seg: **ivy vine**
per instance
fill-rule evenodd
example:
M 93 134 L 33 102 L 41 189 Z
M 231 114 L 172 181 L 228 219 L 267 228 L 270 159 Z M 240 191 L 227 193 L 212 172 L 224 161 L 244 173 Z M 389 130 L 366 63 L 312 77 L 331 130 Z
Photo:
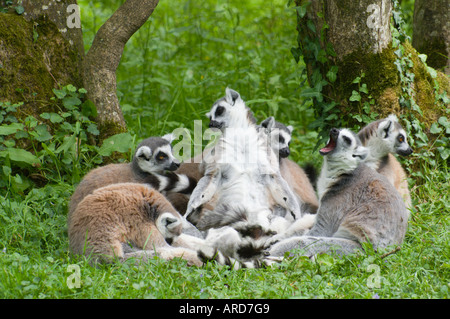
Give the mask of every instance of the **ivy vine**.
M 316 27 L 313 21 L 306 18 L 307 10 L 311 3 L 310 1 L 296 1 L 298 5 L 294 7 L 297 13 L 298 21 L 297 27 L 299 36 L 302 37 L 303 41 L 298 41 L 298 47 L 291 48 L 291 52 L 297 64 L 302 57 L 305 64 L 311 66 L 310 74 L 307 74 L 310 87 L 305 89 L 300 93 L 300 97 L 307 98 L 311 98 L 315 114 L 315 120 L 311 123 L 309 129 L 319 129 L 319 139 L 316 148 L 328 138 L 328 129 L 335 126 L 340 126 L 340 119 L 338 115 L 339 111 L 336 107 L 337 103 L 329 98 L 323 88 L 327 86 L 330 93 L 334 89 L 333 85 L 337 79 L 338 67 L 331 59 L 337 56 L 332 45 L 326 38 L 326 32 L 329 26 L 324 19 L 323 11 L 317 14 L 319 18 L 322 18 L 322 26 L 320 32 L 320 38 L 316 37 Z M 290 6 L 293 1 L 289 1 L 287 6 Z M 302 73 L 308 73 L 306 69 Z

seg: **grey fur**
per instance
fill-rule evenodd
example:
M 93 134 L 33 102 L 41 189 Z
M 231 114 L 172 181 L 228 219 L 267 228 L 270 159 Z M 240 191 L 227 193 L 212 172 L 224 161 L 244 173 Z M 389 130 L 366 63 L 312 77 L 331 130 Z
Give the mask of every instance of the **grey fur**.
M 413 151 L 407 141 L 407 133 L 398 122 L 397 116 L 391 114 L 386 118 L 373 122 L 364 127 L 358 134 L 361 140 L 363 145 L 370 149 L 370 153 L 365 162 L 368 166 L 376 170 L 390 181 L 401 195 L 405 203 L 408 210 L 412 208 L 412 205 L 406 173 L 401 164 L 393 154 L 397 154 L 401 156 L 409 156 Z
M 144 140 L 137 147 L 131 163 L 111 164 L 94 169 L 85 175 L 75 190 L 70 200 L 68 217 L 70 219 L 73 212 L 84 197 L 90 194 L 96 189 L 112 184 L 129 182 L 134 183 L 142 183 L 150 185 L 159 191 L 164 192 L 168 192 L 191 193 L 196 185 L 196 180 L 181 174 L 177 174 L 166 170 L 169 169 L 175 169 L 179 166 L 179 162 L 172 156 L 170 144 L 171 140 L 167 135 L 163 137 L 151 137 Z M 165 154 L 167 157 L 160 161 L 155 158 L 161 148 L 169 154 Z
M 336 175 L 331 177 L 333 182 L 326 188 L 320 199 L 320 204 L 315 223 L 312 229 L 303 236 L 292 237 L 274 244 L 268 251 L 271 256 L 283 256 L 286 252 L 296 248 L 304 249 L 303 254 L 309 256 L 322 252 L 329 253 L 337 246 L 339 254 L 347 254 L 361 248 L 360 244 L 364 242 L 372 243 L 374 249 L 394 245 L 400 245 L 403 241 L 407 228 L 408 214 L 402 199 L 391 183 L 384 177 L 361 162 L 354 168 L 348 167 L 341 169 L 332 165 L 335 160 L 340 160 L 344 153 L 361 154 L 361 150 L 357 150 L 361 143 L 355 135 L 356 139 L 350 146 L 346 146 L 337 136 L 335 148 L 324 148 L 324 166 L 332 167 Z M 351 137 L 350 131 L 346 131 L 347 137 Z M 321 173 L 326 177 L 326 172 Z

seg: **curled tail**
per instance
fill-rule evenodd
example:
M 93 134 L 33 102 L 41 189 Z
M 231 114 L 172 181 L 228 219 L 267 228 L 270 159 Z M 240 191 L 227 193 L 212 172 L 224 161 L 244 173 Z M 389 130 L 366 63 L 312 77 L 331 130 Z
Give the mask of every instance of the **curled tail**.
M 231 270 L 248 269 L 262 268 L 270 266 L 275 263 L 281 261 L 281 259 L 270 257 L 256 258 L 245 261 L 226 255 L 217 249 L 210 249 L 208 250 L 203 248 L 198 250 L 197 253 L 198 258 L 204 263 L 212 261 L 216 261 L 219 265 L 223 265 L 230 266 Z
M 154 174 L 152 178 L 145 181 L 161 192 L 179 193 L 186 194 L 191 194 L 198 182 L 193 178 L 183 174 L 179 174 L 169 171 L 162 174 Z

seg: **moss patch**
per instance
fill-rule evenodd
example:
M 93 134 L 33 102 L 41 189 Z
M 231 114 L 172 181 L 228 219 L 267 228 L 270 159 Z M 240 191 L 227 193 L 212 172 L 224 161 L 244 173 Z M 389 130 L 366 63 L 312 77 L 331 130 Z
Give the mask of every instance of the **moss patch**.
M 355 113 L 355 109 L 358 102 L 349 102 L 353 90 L 358 90 L 358 85 L 351 82 L 363 72 L 365 76 L 361 82 L 366 84 L 371 98 L 375 100 L 375 105 L 372 106 L 372 111 L 379 113 L 381 118 L 391 113 L 404 114 L 413 111 L 400 107 L 399 100 L 401 90 L 398 71 L 395 65 L 396 57 L 392 48 L 388 48 L 379 54 L 371 54 L 356 52 L 345 57 L 337 63 L 339 67 L 338 80 L 335 84 L 332 96 L 339 102 L 341 115 L 346 125 L 351 126 L 359 123 L 349 115 Z M 437 93 L 447 92 L 447 97 L 450 93 L 450 82 L 448 76 L 438 71 L 436 79 L 432 78 L 425 65 L 419 57 L 417 52 L 409 42 L 404 42 L 405 54 L 409 56 L 413 63 L 412 71 L 414 75 L 414 94 L 413 98 L 422 111 L 423 116 L 416 112 L 415 116 L 428 128 L 442 116 L 447 116 L 446 110 L 449 106 L 442 103 L 436 103 L 435 80 L 437 81 L 439 89 Z M 361 94 L 363 102 L 369 100 L 367 95 Z
M 48 102 L 53 95 L 52 89 L 68 84 L 72 84 L 80 88 L 82 83 L 78 67 L 78 54 L 72 50 L 67 40 L 63 38 L 54 23 L 43 17 L 35 21 L 28 22 L 23 17 L 16 14 L 6 14 L 0 13 L 0 101 L 24 102 L 24 106 L 20 110 L 18 117 L 29 115 L 37 115 L 52 110 L 53 106 Z
M 440 93 L 446 91 L 448 96 L 450 93 L 450 81 L 448 77 L 441 72 L 437 71 L 437 75 L 436 79 L 433 79 L 428 71 L 426 66 L 420 59 L 417 52 L 409 42 L 405 42 L 404 45 L 406 54 L 410 54 L 410 57 L 413 62 L 413 73 L 415 74 L 414 83 L 414 90 L 415 94 L 414 99 L 421 109 L 424 115 L 416 114 L 416 117 L 430 129 L 431 124 L 437 121 L 440 116 L 447 116 L 446 111 L 449 106 L 442 103 L 436 103 L 436 93 Z M 439 87 L 438 92 L 436 92 L 434 80 L 437 81 Z
M 398 99 L 398 95 L 400 91 L 398 72 L 394 63 L 396 59 L 393 49 L 388 48 L 377 54 L 357 51 L 346 56 L 335 64 L 339 67 L 338 78 L 334 86 L 333 92 L 329 92 L 335 101 L 339 101 L 340 109 L 344 119 L 344 124 L 351 126 L 357 124 L 354 119 L 346 115 L 354 114 L 358 102 L 350 102 L 349 100 L 353 90 L 358 91 L 358 84 L 353 83 L 354 80 L 364 74 L 364 78 L 360 82 L 366 84 L 371 98 L 377 102 L 372 110 L 382 114 L 391 112 L 399 109 Z M 368 95 L 361 94 L 362 98 L 361 102 L 368 100 Z

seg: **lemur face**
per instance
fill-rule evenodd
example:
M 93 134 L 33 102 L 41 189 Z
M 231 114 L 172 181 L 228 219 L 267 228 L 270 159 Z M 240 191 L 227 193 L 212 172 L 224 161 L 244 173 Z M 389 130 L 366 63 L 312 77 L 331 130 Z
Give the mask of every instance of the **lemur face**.
M 332 128 L 330 131 L 330 138 L 326 146 L 319 151 L 321 155 L 326 156 L 330 162 L 330 160 L 338 160 L 342 162 L 353 163 L 357 163 L 363 160 L 367 157 L 368 153 L 368 149 L 363 146 L 360 141 L 356 134 L 351 131 L 347 129 L 340 129 Z
M 133 160 L 137 162 L 138 166 L 143 172 L 152 173 L 160 173 L 166 170 L 173 171 L 179 168 L 180 162 L 173 156 L 171 143 L 172 139 L 171 135 L 167 135 L 162 137 L 152 137 L 145 140 L 140 143 L 137 148 Z
M 391 115 L 381 122 L 378 126 L 377 136 L 381 139 L 388 151 L 392 153 L 396 153 L 402 156 L 406 156 L 410 155 L 413 151 L 409 145 L 407 141 L 407 135 L 405 131 L 399 123 L 397 118 L 395 115 Z
M 210 111 L 205 115 L 210 119 L 209 128 L 216 128 L 222 130 L 238 123 L 239 123 L 238 119 L 246 117 L 246 111 L 244 102 L 241 98 L 239 93 L 231 89 L 227 88 L 225 97 L 220 99 L 216 101 Z
M 261 127 L 265 128 L 269 131 L 271 147 L 275 154 L 279 154 L 280 158 L 287 158 L 290 154 L 290 148 L 289 148 L 292 136 L 291 135 L 293 129 L 292 126 L 286 126 L 280 122 L 276 122 L 273 117 L 270 117 L 260 123 Z

